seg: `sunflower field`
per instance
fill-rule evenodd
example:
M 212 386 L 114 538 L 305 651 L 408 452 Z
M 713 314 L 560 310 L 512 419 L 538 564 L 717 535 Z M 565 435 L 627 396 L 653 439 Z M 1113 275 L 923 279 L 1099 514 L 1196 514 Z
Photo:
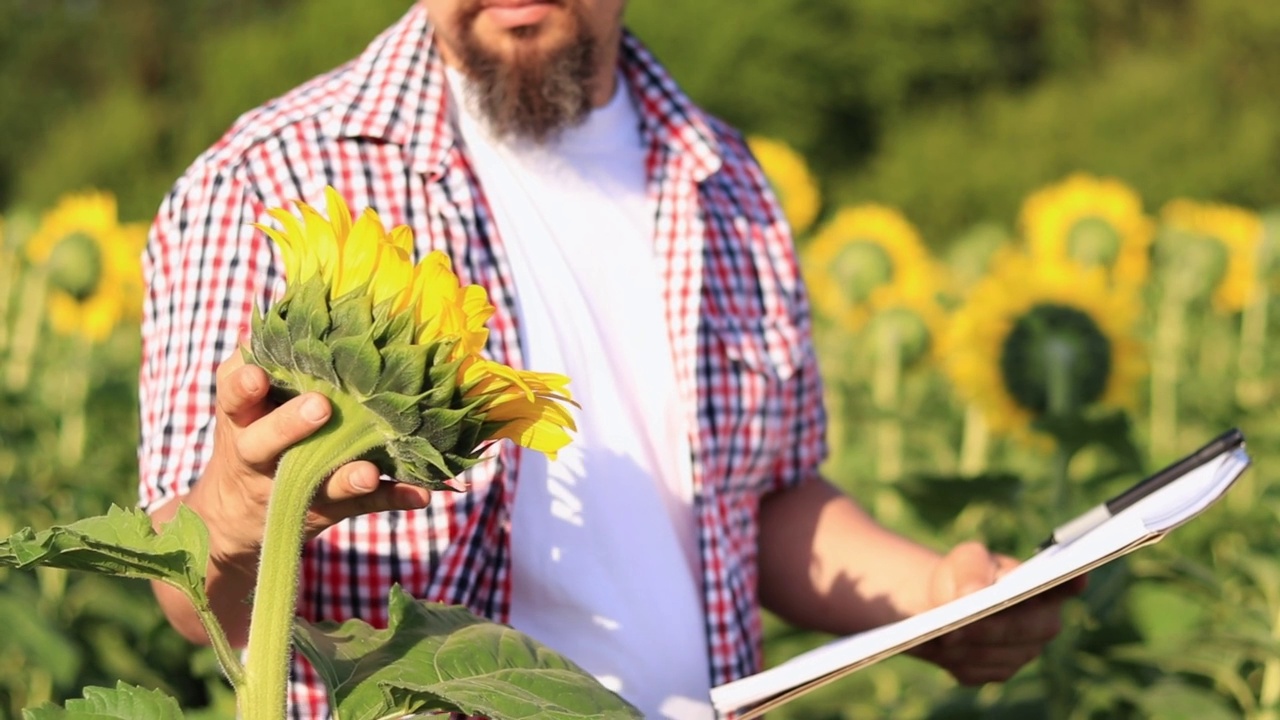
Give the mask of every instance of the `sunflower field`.
M 1243 429 L 1255 464 L 1217 506 L 1159 543 L 1092 573 L 1087 591 L 1067 606 L 1064 631 L 1047 654 L 1008 683 L 964 689 L 925 662 L 895 657 L 816 690 L 769 715 L 778 719 L 1280 719 L 1280 486 L 1280 229 L 1280 105 L 1271 86 L 1280 68 L 1280 10 L 1254 0 L 892 3 L 881 0 L 706 0 L 686 4 L 631 3 L 627 20 L 695 99 L 745 131 L 792 225 L 808 288 L 831 422 L 828 472 L 884 523 L 936 548 L 978 538 L 1015 557 L 1027 557 L 1051 528 L 1232 427 Z M 19 1 L 0 4 L 0 99 L 0 142 L 0 522 L 0 535 L 63 524 L 135 502 L 141 279 L 138 261 L 149 221 L 169 184 L 240 112 L 350 57 L 404 11 L 407 0 L 369 0 L 354 14 L 345 0 Z M 191 718 L 234 718 L 235 704 L 211 650 L 191 646 L 168 627 L 145 583 L 45 568 L 32 572 L 0 569 L 0 719 L 119 680 L 173 694 Z M 830 639 L 766 618 L 766 660 L 776 663 Z

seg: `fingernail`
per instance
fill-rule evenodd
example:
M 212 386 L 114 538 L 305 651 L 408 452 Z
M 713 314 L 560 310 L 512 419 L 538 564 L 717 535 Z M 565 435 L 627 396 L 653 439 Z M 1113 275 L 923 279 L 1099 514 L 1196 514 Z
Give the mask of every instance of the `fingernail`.
M 421 491 L 417 493 L 410 499 L 409 504 L 410 509 L 421 509 L 427 507 L 431 496 L 425 491 Z
M 305 399 L 300 409 L 301 416 L 306 420 L 312 422 L 319 422 L 327 418 L 327 408 L 325 403 L 319 398 L 313 396 Z

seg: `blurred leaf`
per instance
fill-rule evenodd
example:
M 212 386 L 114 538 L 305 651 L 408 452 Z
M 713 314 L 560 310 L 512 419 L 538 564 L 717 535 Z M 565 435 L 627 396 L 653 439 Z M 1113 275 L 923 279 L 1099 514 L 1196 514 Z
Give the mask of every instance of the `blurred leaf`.
M 1140 706 L 1149 717 L 1164 720 L 1239 720 L 1240 716 L 1239 711 L 1225 702 L 1221 696 L 1206 688 L 1193 685 L 1174 679 L 1166 679 L 1157 682 L 1152 686 L 1144 689 L 1138 699 Z
M 36 598 L 27 593 L 20 593 L 18 587 L 12 584 L 7 587 L 0 588 L 0 617 L 6 618 L 3 644 L 16 646 L 31 662 L 49 672 L 59 687 L 68 687 L 75 679 L 81 664 L 78 648 L 68 639 L 57 625 L 38 611 Z
M 481 619 L 462 607 L 417 602 L 396 585 L 391 590 L 388 629 L 377 630 L 360 620 L 312 625 L 299 618 L 294 633 L 296 647 L 309 660 L 328 687 L 336 712 L 346 719 L 361 720 L 432 710 L 447 710 L 472 715 L 570 720 L 580 718 L 638 718 L 640 713 L 570 661 L 509 627 Z
M 134 687 L 121 682 L 113 689 L 93 687 L 84 689 L 84 698 L 68 700 L 64 709 L 48 704 L 37 708 L 24 711 L 24 720 L 182 720 L 183 714 L 176 700 L 158 691 Z
M 1132 618 L 1142 636 L 1156 647 L 1164 647 L 1186 640 L 1187 635 L 1201 624 L 1204 612 L 1199 599 L 1189 596 L 1184 589 L 1167 583 L 1137 582 L 1130 588 L 1127 595 Z
M 1006 473 L 990 473 L 972 477 L 933 475 L 912 475 L 892 485 L 922 520 L 934 528 L 942 528 L 951 522 L 967 507 L 973 504 L 982 503 L 1011 508 L 1016 503 L 1023 486 L 1022 478 Z

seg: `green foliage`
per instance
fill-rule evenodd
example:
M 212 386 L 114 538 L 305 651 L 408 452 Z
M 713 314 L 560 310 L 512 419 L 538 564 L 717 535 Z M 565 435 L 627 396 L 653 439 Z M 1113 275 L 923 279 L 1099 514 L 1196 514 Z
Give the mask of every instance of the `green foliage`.
M 463 608 L 418 603 L 397 587 L 391 588 L 388 629 L 377 630 L 361 620 L 313 625 L 299 619 L 294 635 L 299 651 L 309 659 L 329 688 L 334 706 L 342 717 L 356 719 L 388 717 L 434 709 L 446 709 L 472 716 L 567 720 L 578 718 L 639 718 L 639 713 L 613 693 L 606 690 L 566 658 L 510 628 L 482 620 Z

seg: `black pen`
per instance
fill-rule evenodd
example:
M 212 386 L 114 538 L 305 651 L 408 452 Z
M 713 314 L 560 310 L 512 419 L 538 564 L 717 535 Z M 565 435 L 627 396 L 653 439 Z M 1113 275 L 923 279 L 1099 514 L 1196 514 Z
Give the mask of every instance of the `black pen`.
M 1230 450 L 1243 445 L 1244 437 L 1239 428 L 1232 428 L 1196 451 L 1136 484 L 1120 494 L 1063 525 L 1056 528 L 1048 539 L 1041 543 L 1038 549 L 1043 550 L 1055 544 L 1064 544 L 1078 538 L 1130 506 L 1173 481 Z

